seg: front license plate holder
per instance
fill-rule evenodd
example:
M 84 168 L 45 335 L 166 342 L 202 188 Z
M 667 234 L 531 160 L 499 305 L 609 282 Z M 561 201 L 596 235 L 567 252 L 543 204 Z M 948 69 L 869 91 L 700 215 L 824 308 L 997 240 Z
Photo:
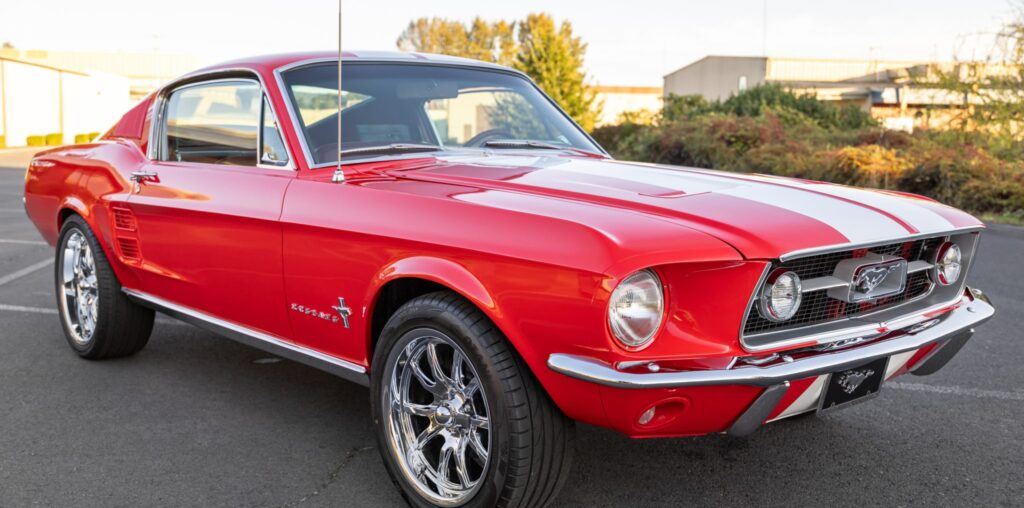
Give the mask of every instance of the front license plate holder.
M 883 382 L 889 361 L 889 357 L 884 357 L 859 366 L 830 374 L 825 384 L 819 403 L 818 412 L 825 412 L 846 407 L 850 405 L 868 400 L 878 395 Z

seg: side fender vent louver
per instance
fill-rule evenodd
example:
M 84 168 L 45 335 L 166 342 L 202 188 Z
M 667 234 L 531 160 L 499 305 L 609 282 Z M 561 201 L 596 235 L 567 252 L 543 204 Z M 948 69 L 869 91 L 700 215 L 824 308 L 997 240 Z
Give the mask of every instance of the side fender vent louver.
M 131 209 L 122 204 L 116 204 L 111 207 L 113 225 L 114 225 L 113 233 L 118 252 L 123 262 L 131 263 L 137 263 L 141 262 L 141 257 L 140 246 L 138 237 L 137 224 L 134 214 Z

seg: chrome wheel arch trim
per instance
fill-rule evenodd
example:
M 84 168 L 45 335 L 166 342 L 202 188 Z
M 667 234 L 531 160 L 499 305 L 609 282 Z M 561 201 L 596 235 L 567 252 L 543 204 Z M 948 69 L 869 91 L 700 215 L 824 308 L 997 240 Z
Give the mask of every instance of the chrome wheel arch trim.
M 289 342 L 281 338 L 242 326 L 141 291 L 122 288 L 122 292 L 134 302 L 209 331 L 213 332 L 251 347 L 328 372 L 342 378 L 369 387 L 369 376 L 364 366 Z

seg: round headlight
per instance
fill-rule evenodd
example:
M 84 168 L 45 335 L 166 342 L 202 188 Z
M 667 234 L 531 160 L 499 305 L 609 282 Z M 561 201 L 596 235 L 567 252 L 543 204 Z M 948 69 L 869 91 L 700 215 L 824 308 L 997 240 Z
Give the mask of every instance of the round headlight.
M 647 345 L 653 338 L 660 326 L 663 318 L 664 302 L 661 282 L 658 276 L 650 270 L 642 270 L 627 277 L 618 285 L 612 293 L 608 310 L 610 327 L 615 337 L 626 347 L 637 348 Z
M 955 244 L 947 242 L 940 249 L 936 260 L 935 271 L 936 281 L 943 286 L 947 286 L 956 283 L 960 276 L 962 264 L 962 253 L 960 248 Z
M 802 290 L 800 278 L 795 272 L 780 270 L 773 273 L 766 282 L 759 299 L 759 311 L 762 316 L 772 322 L 786 321 L 794 316 L 799 308 L 802 298 Z

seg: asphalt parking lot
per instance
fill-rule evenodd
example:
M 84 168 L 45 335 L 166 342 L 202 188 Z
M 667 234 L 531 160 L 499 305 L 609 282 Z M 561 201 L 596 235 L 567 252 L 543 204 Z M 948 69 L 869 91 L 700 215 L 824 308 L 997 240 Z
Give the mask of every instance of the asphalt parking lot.
M 52 249 L 43 243 L 21 209 L 23 169 L 0 169 L 0 506 L 393 506 L 401 503 L 380 462 L 368 414 L 368 390 L 310 368 L 275 358 L 190 326 L 160 317 L 148 347 L 134 358 L 94 363 L 78 359 L 66 345 L 56 315 L 52 285 Z M 775 423 L 742 440 L 724 436 L 663 440 L 631 440 L 609 431 L 583 426 L 578 429 L 576 462 L 558 504 L 566 506 L 663 506 L 698 505 L 969 506 L 1024 505 L 1024 268 L 1024 228 L 994 226 L 984 236 L 970 283 L 989 292 L 999 312 L 946 369 L 931 377 L 904 377 L 885 386 L 877 400 L 828 415 Z

